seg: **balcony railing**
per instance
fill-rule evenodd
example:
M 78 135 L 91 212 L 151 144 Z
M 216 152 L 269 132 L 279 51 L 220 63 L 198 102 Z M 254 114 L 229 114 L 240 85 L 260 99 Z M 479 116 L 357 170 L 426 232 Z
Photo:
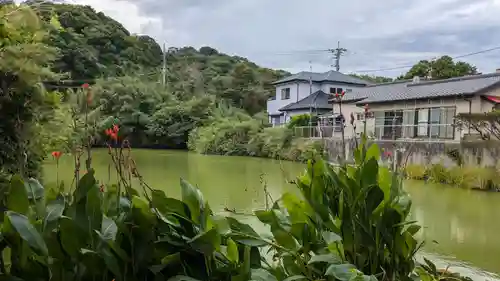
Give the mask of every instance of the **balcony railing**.
M 404 139 L 455 139 L 457 129 L 455 125 L 451 124 L 417 124 L 405 125 L 398 124 L 394 125 L 383 125 L 367 126 L 367 135 L 372 138 L 381 140 Z M 342 137 L 341 126 L 307 126 L 294 128 L 294 132 L 295 136 L 305 138 L 338 138 Z M 349 125 L 344 128 L 344 135 L 348 138 L 357 135 L 363 131 L 363 127 L 358 126 L 355 134 L 352 126 Z

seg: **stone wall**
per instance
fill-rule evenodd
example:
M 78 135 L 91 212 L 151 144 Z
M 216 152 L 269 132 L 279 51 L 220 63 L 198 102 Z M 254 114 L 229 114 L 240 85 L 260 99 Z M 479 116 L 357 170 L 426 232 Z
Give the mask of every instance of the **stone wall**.
M 402 140 L 385 140 L 383 141 L 369 140 L 369 143 L 377 143 L 382 151 L 382 159 L 387 158 L 386 152 L 390 152 L 399 165 L 403 164 L 416 164 L 425 165 L 441 163 L 447 167 L 456 164 L 448 155 L 448 151 L 455 149 L 459 151 L 463 158 L 466 165 L 495 166 L 500 158 L 500 145 L 494 145 L 486 146 L 465 144 L 458 142 L 432 141 L 433 142 Z M 339 163 L 339 158 L 342 154 L 342 139 L 324 139 L 325 152 L 330 162 Z M 353 150 L 360 141 L 352 138 L 345 140 L 346 152 L 348 162 L 353 162 Z

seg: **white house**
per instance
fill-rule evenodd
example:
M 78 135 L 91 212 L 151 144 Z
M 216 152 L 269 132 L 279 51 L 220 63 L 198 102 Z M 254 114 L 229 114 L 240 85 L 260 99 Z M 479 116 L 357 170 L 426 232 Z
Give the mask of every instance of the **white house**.
M 439 140 L 460 141 L 464 135 L 472 133 L 470 129 L 457 126 L 455 116 L 459 113 L 473 113 L 488 112 L 494 109 L 500 109 L 500 72 L 438 80 L 424 80 L 417 77 L 412 80 L 408 80 L 372 85 L 368 82 L 334 71 L 323 73 L 302 72 L 275 82 L 277 95 L 268 101 L 268 111 L 271 124 L 279 124 L 288 122 L 291 116 L 310 112 L 319 115 L 326 115 L 331 124 L 319 124 L 330 128 L 325 129 L 328 133 L 322 132 L 322 137 L 336 137 L 341 120 L 339 114 L 341 110 L 347 125 L 345 132 L 347 137 L 360 133 L 366 121 L 367 133 L 377 139 L 399 139 L 411 141 L 426 140 Z M 346 92 L 341 102 L 335 98 L 334 93 Z M 366 103 L 369 107 L 369 118 L 365 120 L 364 107 Z M 355 127 L 350 125 L 350 118 L 354 118 Z
M 305 72 L 301 72 L 282 79 L 273 83 L 276 87 L 275 95 L 268 100 L 267 105 L 267 109 L 270 123 L 277 125 L 285 123 L 289 121 L 291 116 L 299 114 L 308 113 L 312 110 L 321 111 L 319 112 L 331 111 L 332 107 L 328 105 L 328 93 L 339 93 L 343 91 L 348 94 L 354 90 L 370 84 L 369 82 L 335 71 L 329 71 L 324 73 Z

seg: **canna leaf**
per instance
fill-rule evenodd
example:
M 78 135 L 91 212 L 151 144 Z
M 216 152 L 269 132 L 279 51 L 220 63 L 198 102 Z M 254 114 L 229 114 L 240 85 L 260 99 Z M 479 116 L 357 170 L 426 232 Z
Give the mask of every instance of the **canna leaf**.
M 227 256 L 230 261 L 236 264 L 239 262 L 239 256 L 237 244 L 230 238 L 228 238 L 227 241 Z
M 204 202 L 202 196 L 197 188 L 194 187 L 186 181 L 181 178 L 180 182 L 181 186 L 182 196 L 182 201 L 188 206 L 191 215 L 191 219 L 196 223 L 200 223 L 200 215 L 201 211 L 200 210 L 204 207 L 203 202 Z
M 37 250 L 41 253 L 46 256 L 48 255 L 48 249 L 42 237 L 35 228 L 29 221 L 27 217 L 21 214 L 11 211 L 7 211 L 5 214 L 8 218 L 13 228 L 20 236 L 23 240 L 27 242 L 30 247 Z
M 20 176 L 14 175 L 11 180 L 9 193 L 8 194 L 7 205 L 7 209 L 11 211 L 25 215 L 29 212 L 29 204 L 28 195 L 23 181 Z

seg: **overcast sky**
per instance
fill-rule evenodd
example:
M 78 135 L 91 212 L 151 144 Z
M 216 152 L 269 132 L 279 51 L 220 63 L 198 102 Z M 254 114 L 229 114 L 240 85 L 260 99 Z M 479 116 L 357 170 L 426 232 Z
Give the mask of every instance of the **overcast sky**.
M 365 0 L 218 0 L 67 0 L 72 3 L 87 4 L 119 21 L 133 33 L 147 34 L 155 38 L 160 44 L 164 42 L 170 47 L 188 46 L 199 47 L 208 45 L 226 53 L 246 57 L 263 66 L 283 69 L 294 72 L 309 69 L 309 61 L 312 61 L 313 71 L 324 71 L 331 69 L 332 57 L 326 51 L 317 51 L 336 47 L 339 40 L 348 51 L 341 59 L 341 72 L 349 72 L 397 67 L 412 64 L 421 59 L 426 59 L 445 54 L 455 56 L 500 46 L 500 0 L 385 0 L 381 1 Z M 500 68 L 500 50 L 461 59 L 477 66 L 484 73 Z M 408 69 L 372 72 L 368 74 L 395 76 Z

